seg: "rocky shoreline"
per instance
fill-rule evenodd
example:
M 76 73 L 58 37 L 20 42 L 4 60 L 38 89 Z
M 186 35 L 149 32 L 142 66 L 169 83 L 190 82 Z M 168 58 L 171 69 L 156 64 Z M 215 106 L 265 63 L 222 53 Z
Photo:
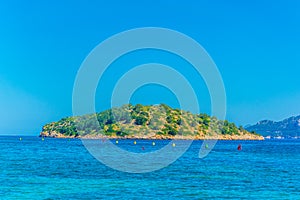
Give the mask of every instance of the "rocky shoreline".
M 119 136 L 115 136 L 95 135 L 75 136 L 67 136 L 60 133 L 54 132 L 51 133 L 47 132 L 41 132 L 40 137 L 59 138 L 67 138 L 88 139 L 134 139 L 155 140 L 205 140 L 264 140 L 264 137 L 262 136 L 250 134 L 240 135 L 217 135 L 207 136 L 209 135 L 203 136 L 198 135 L 194 136 L 179 136 L 181 135 L 175 136 L 154 135 L 150 136 L 147 135 L 139 136 L 134 135 L 130 136 L 122 136 L 124 137 Z

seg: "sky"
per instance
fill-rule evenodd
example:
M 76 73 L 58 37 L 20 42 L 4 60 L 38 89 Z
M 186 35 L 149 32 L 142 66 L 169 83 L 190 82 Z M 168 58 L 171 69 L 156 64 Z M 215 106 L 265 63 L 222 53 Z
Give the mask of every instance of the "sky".
M 25 1 L 5 0 L 0 2 L 0 135 L 38 135 L 44 124 L 72 115 L 72 93 L 76 74 L 87 55 L 101 42 L 115 34 L 134 28 L 149 27 L 162 27 L 178 31 L 187 35 L 202 45 L 217 65 L 225 85 L 227 101 L 227 119 L 239 125 L 253 124 L 262 119 L 280 120 L 300 113 L 300 12 L 300 2 L 296 0 L 284 1 L 232 1 L 211 0 L 195 1 L 114 1 Z M 96 97 L 96 107 L 99 111 L 107 108 L 113 86 L 121 75 L 135 65 L 154 61 L 164 63 L 177 69 L 187 76 L 191 82 L 198 82 L 196 95 L 201 96 L 202 112 L 210 112 L 210 101 L 205 83 L 189 69 L 188 64 L 172 55 L 166 53 L 148 50 L 143 52 L 134 52 L 115 61 L 109 69 L 104 80 L 104 87 L 98 86 Z M 149 85 L 137 90 L 132 97 L 132 103 L 153 104 L 163 102 L 175 107 L 179 104 L 175 96 L 166 88 L 156 85 Z M 121 70 L 116 70 L 125 65 Z

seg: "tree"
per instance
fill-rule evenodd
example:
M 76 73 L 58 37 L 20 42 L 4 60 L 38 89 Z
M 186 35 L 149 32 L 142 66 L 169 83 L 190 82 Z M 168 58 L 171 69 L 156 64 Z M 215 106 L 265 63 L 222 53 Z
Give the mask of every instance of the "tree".
M 165 124 L 165 128 L 163 130 L 164 133 L 170 135 L 174 136 L 178 134 L 178 130 L 173 126 L 172 126 L 169 124 Z

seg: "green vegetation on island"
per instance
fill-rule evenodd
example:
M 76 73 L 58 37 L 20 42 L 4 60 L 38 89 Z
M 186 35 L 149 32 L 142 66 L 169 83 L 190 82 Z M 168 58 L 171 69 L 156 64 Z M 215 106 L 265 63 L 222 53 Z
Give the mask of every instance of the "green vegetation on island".
M 165 139 L 172 139 L 176 138 L 181 139 L 249 139 L 258 140 L 263 139 L 261 136 L 247 131 L 241 126 L 239 128 L 233 123 L 229 122 L 226 120 L 219 120 L 215 117 L 211 117 L 206 114 L 193 114 L 190 112 L 172 108 L 167 105 L 163 104 L 151 106 L 145 106 L 140 104 L 134 105 L 128 104 L 118 108 L 114 108 L 98 113 L 74 117 L 67 117 L 55 122 L 47 124 L 42 128 L 41 136 L 50 137 L 70 137 L 93 138 L 99 138 L 103 137 L 110 138 L 142 138 Z

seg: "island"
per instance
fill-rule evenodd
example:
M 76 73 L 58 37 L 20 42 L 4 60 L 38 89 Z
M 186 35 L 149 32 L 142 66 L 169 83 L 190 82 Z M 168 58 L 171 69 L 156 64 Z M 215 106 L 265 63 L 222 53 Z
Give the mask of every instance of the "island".
M 116 138 L 133 139 L 173 139 L 196 140 L 261 140 L 265 139 L 261 135 L 245 130 L 242 126 L 238 127 L 233 123 L 226 120 L 219 120 L 206 114 L 194 114 L 188 111 L 172 108 L 166 104 L 154 105 L 145 105 L 137 104 L 135 105 L 127 104 L 120 107 L 109 109 L 98 113 L 62 118 L 61 120 L 44 125 L 40 134 L 41 137 L 68 138 L 81 138 L 94 139 L 105 138 L 112 139 Z

